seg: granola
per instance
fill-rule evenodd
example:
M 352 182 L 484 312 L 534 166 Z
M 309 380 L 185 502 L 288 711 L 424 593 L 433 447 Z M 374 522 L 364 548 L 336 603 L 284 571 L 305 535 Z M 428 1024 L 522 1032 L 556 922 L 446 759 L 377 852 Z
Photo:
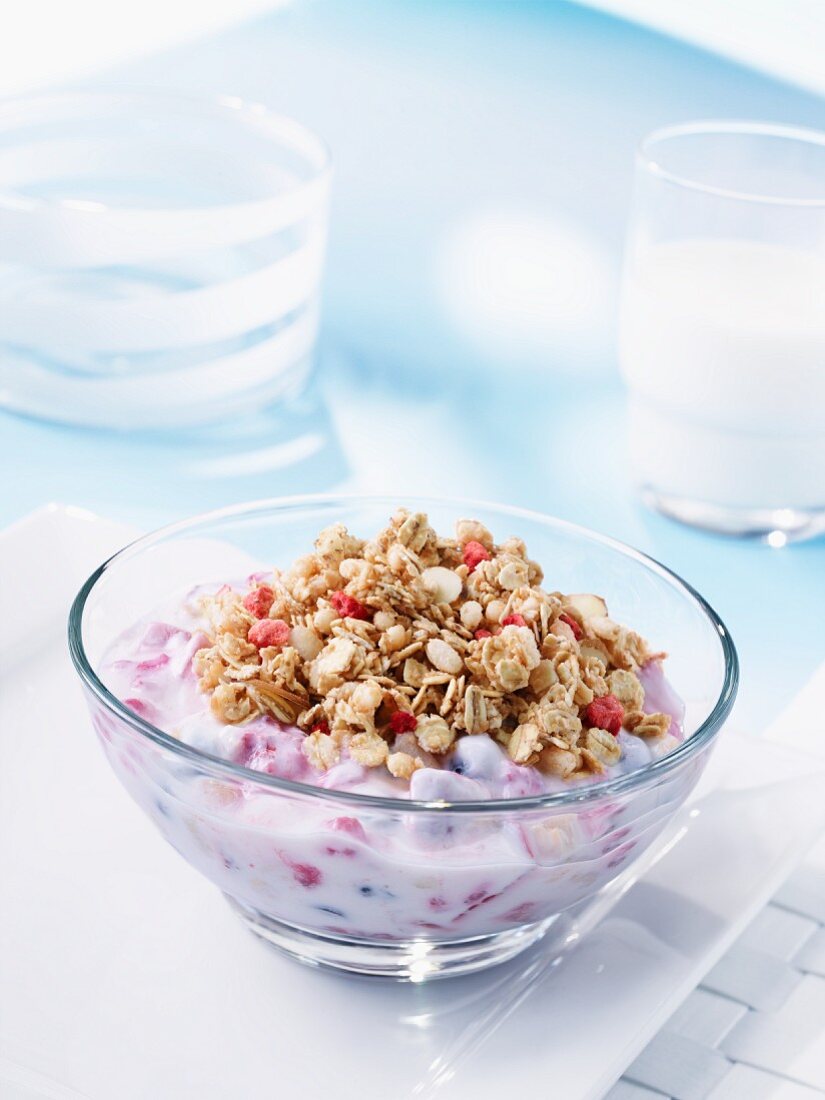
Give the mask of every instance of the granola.
M 211 643 L 196 652 L 195 669 L 214 714 L 224 723 L 239 724 L 264 715 L 304 730 L 303 751 L 314 768 L 324 772 L 346 756 L 368 768 L 381 768 L 402 779 L 450 752 L 458 739 L 486 733 L 501 744 L 512 761 L 566 779 L 601 773 L 618 760 L 621 751 L 615 737 L 623 725 L 645 739 L 668 735 L 669 715 L 645 713 L 640 668 L 665 654 L 653 653 L 640 635 L 611 619 L 602 598 L 588 594 L 567 595 L 542 588 L 543 572 L 517 537 L 498 544 L 478 520 L 459 520 L 454 538 L 440 537 L 423 514 L 401 509 L 375 538 L 362 541 L 338 523 L 319 533 L 312 552 L 243 593 L 228 586 L 201 600 Z

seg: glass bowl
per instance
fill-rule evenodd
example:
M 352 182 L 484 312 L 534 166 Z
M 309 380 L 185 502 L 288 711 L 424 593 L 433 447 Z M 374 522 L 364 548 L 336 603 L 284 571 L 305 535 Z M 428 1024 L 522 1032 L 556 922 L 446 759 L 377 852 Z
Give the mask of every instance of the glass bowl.
M 69 618 L 69 645 L 104 752 L 121 783 L 178 852 L 223 891 L 248 928 L 298 959 L 348 971 L 417 981 L 475 970 L 506 960 L 544 934 L 561 912 L 601 891 L 655 839 L 698 780 L 735 696 L 738 674 L 736 652 L 723 622 L 694 590 L 666 568 L 619 542 L 542 514 L 505 506 L 458 500 L 342 496 L 281 499 L 235 506 L 179 523 L 139 539 L 101 565 L 76 596 Z M 309 549 L 320 529 L 339 520 L 361 537 L 375 534 L 399 505 L 428 513 L 435 529 L 451 533 L 458 517 L 476 517 L 490 528 L 498 542 L 513 534 L 525 540 L 531 557 L 543 564 L 551 589 L 602 593 L 614 617 L 669 651 L 668 678 L 686 705 L 685 740 L 671 753 L 625 776 L 542 796 L 471 802 L 421 802 L 320 788 L 250 770 L 195 749 L 157 728 L 112 694 L 97 670 L 113 641 L 148 613 L 195 585 L 242 577 L 256 569 L 286 566 Z

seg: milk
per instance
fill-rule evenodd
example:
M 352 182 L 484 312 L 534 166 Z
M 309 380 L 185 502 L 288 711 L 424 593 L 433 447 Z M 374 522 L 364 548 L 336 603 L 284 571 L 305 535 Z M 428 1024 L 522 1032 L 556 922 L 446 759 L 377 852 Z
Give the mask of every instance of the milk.
M 825 506 L 825 257 L 801 249 L 737 239 L 698 239 L 637 247 L 628 264 L 621 314 L 620 355 L 622 370 L 631 392 L 630 430 L 633 456 L 640 482 L 661 492 L 729 508 L 815 508 Z

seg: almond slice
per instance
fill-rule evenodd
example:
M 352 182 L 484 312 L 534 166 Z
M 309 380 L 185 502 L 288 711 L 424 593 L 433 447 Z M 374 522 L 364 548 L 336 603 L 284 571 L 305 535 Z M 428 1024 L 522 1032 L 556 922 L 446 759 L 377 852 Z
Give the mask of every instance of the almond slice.
M 434 600 L 438 603 L 452 604 L 460 595 L 463 587 L 463 582 L 456 572 L 444 566 L 434 566 L 424 570 L 421 575 L 421 579 L 426 588 L 433 594 Z
M 605 601 L 600 597 L 593 594 L 582 593 L 565 596 L 564 601 L 565 605 L 571 607 L 579 613 L 585 620 L 594 617 L 606 617 L 608 613 Z

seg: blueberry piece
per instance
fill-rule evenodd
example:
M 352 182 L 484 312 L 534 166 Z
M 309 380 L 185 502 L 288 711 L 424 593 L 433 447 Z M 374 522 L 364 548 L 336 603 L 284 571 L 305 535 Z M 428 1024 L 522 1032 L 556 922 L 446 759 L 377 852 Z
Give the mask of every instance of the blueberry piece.
M 364 896 L 372 896 L 375 891 L 371 886 L 367 885 L 362 885 L 358 888 L 360 893 Z

